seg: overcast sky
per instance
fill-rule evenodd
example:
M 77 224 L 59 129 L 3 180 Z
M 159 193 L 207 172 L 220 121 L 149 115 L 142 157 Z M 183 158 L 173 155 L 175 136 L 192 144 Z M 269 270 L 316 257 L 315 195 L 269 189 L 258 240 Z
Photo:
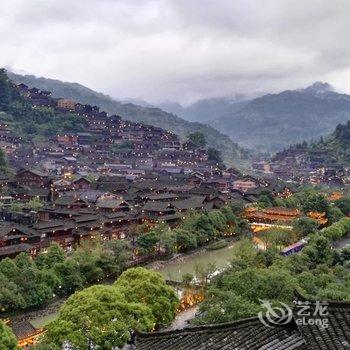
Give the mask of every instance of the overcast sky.
M 120 99 L 133 98 L 156 102 L 171 100 L 186 103 L 202 98 L 222 95 L 251 94 L 301 87 L 317 80 L 328 81 L 339 90 L 350 93 L 350 0 L 130 0 L 0 0 L 0 64 L 17 72 L 77 82 Z

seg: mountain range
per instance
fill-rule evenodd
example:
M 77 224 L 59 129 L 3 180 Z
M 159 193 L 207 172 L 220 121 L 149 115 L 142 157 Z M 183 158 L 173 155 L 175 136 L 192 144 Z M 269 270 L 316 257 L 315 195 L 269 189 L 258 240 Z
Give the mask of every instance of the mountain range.
M 52 91 L 52 97 L 60 97 L 70 99 L 85 104 L 96 105 L 110 114 L 118 114 L 124 119 L 141 122 L 161 127 L 177 134 L 184 140 L 188 134 L 197 131 L 203 133 L 206 139 L 208 146 L 218 149 L 222 154 L 224 160 L 227 164 L 240 166 L 242 162 L 244 163 L 251 153 L 240 147 L 227 136 L 208 125 L 196 122 L 191 122 L 155 107 L 140 106 L 133 103 L 124 103 L 114 100 L 109 96 L 95 91 L 77 83 L 63 82 L 59 80 L 51 79 L 29 75 L 19 75 L 8 71 L 8 75 L 16 84 L 23 83 L 30 87 L 35 87 L 42 90 Z
M 292 144 L 306 140 L 307 141 L 317 139 L 321 136 L 330 134 L 339 123 L 344 123 L 350 119 L 350 95 L 338 93 L 327 83 L 317 82 L 305 89 L 289 90 L 274 94 L 268 94 L 251 100 L 227 99 L 222 98 L 202 100 L 181 110 L 178 106 L 176 111 L 174 105 L 163 105 L 164 110 L 170 110 L 185 118 L 192 120 L 204 121 L 230 137 L 244 147 L 261 151 L 276 152 Z
M 17 83 L 23 83 L 31 87 L 52 91 L 54 97 L 62 97 L 72 99 L 78 102 L 97 105 L 107 112 L 119 114 L 126 119 L 159 126 L 174 132 L 184 139 L 190 132 L 199 131 L 204 134 L 209 147 L 213 147 L 221 151 L 226 162 L 230 164 L 238 164 L 248 158 L 250 153 L 247 149 L 262 152 L 277 152 L 293 144 L 304 141 L 316 140 L 331 133 L 337 124 L 347 122 L 350 118 L 350 95 L 338 93 L 327 83 L 317 82 L 307 88 L 295 90 L 288 90 L 275 94 L 268 94 L 249 100 L 242 96 L 238 96 L 234 98 L 214 98 L 201 100 L 189 106 L 185 107 L 176 103 L 164 103 L 156 107 L 149 105 L 144 100 L 141 106 L 135 103 L 117 101 L 106 95 L 92 90 L 80 84 L 63 82 L 58 80 L 36 77 L 32 75 L 20 75 L 9 72 L 10 78 Z

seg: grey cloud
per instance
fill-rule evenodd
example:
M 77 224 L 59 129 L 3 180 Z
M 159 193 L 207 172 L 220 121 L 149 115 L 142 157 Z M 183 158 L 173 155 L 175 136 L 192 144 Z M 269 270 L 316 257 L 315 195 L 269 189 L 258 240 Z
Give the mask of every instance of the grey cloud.
M 205 97 L 242 93 L 249 94 L 300 87 L 316 80 L 328 80 L 340 89 L 350 92 L 350 47 L 348 43 L 350 3 L 346 0 L 310 0 L 306 1 L 296 0 L 152 0 L 0 0 L 2 12 L 0 18 L 0 65 L 38 75 L 70 81 L 76 81 L 111 95 L 118 99 L 135 98 L 158 102 L 162 100 L 172 100 L 188 102 Z

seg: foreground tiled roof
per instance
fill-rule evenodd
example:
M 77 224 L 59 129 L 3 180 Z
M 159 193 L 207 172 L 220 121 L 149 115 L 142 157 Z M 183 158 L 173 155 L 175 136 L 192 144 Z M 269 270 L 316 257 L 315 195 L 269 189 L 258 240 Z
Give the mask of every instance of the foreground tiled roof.
M 327 311 L 328 315 L 321 318 L 327 321 L 327 327 L 321 327 L 311 323 L 307 325 L 299 325 L 298 327 L 304 339 L 306 340 L 307 348 L 311 350 L 343 350 L 350 349 L 350 302 L 327 302 Z M 306 319 L 312 318 L 314 313 L 317 312 L 315 304 L 310 304 L 310 317 L 306 317 Z M 301 317 L 294 313 L 294 319 L 299 321 Z
M 252 318 L 235 322 L 223 324 L 193 327 L 180 330 L 150 333 L 141 333 L 136 336 L 136 349 L 139 350 L 259 350 L 302 350 L 306 349 L 304 340 L 301 336 L 294 322 L 285 327 L 268 328 L 261 323 L 258 318 Z
M 137 334 L 134 343 L 136 350 L 350 350 L 350 302 L 321 302 L 321 305 L 327 305 L 324 313 L 319 312 L 320 303 L 304 300 L 298 302 L 293 309 L 293 317 L 288 324 L 274 327 L 268 327 L 261 323 L 258 318 L 245 319 L 230 323 L 185 328 L 181 330 Z M 326 321 L 327 326 L 315 323 L 315 319 Z M 305 317 L 302 313 L 306 311 L 310 316 Z

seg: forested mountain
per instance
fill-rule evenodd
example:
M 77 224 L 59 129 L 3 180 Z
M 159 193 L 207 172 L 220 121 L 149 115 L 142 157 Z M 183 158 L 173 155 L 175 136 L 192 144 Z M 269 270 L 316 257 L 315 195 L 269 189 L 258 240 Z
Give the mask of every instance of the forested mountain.
M 311 151 L 315 151 L 322 154 L 322 152 L 328 156 L 324 160 L 324 164 L 335 163 L 340 165 L 349 166 L 350 164 L 350 120 L 346 124 L 338 124 L 333 133 L 326 137 L 322 137 L 318 142 L 313 142 L 308 145 L 309 152 Z
M 196 102 L 184 108 L 181 104 L 175 103 L 164 103 L 159 105 L 159 107 L 168 112 L 176 114 L 181 117 L 185 119 L 190 121 L 203 122 L 207 123 L 211 121 L 223 118 L 228 118 L 234 113 L 241 109 L 249 101 L 246 101 L 242 98 L 238 98 L 232 99 L 222 97 L 224 98 L 215 98 L 203 99 Z
M 190 122 L 176 116 L 176 115 L 165 112 L 158 108 L 144 107 L 130 103 L 121 103 L 104 94 L 96 92 L 80 84 L 64 82 L 58 80 L 43 78 L 39 78 L 32 75 L 20 75 L 9 72 L 9 77 L 16 83 L 23 83 L 31 87 L 35 87 L 39 89 L 51 91 L 53 97 L 62 97 L 74 100 L 81 103 L 95 105 L 109 113 L 119 115 L 123 118 L 133 121 L 138 121 L 164 128 L 173 132 L 184 138 L 192 132 L 198 131 L 204 134 L 209 147 L 216 148 L 222 152 L 224 160 L 228 163 L 237 162 L 247 158 L 248 152 L 241 148 L 228 137 L 219 132 L 212 127 L 201 123 Z
M 341 94 L 334 91 L 329 84 L 318 82 L 305 89 L 284 91 L 278 94 L 270 94 L 254 99 L 235 112 L 228 116 L 212 121 L 211 125 L 224 132 L 244 146 L 261 150 L 277 151 L 287 146 L 305 140 L 318 139 L 320 136 L 330 134 L 339 123 L 343 123 L 350 119 L 350 95 Z
M 320 140 L 309 142 L 303 141 L 303 142 L 292 145 L 288 148 L 276 154 L 274 160 L 280 161 L 294 153 L 296 153 L 303 158 L 303 164 L 316 164 L 319 166 L 340 166 L 348 168 L 350 165 L 350 120 L 344 124 L 338 124 L 332 133 L 319 139 Z

